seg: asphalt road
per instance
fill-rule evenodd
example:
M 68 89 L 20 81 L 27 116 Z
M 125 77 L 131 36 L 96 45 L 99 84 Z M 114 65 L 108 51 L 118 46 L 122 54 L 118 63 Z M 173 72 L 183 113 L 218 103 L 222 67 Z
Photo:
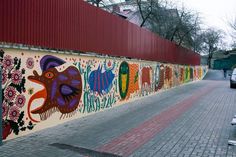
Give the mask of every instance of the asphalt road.
M 216 156 L 220 157 L 229 156 L 236 156 L 236 149 L 232 146 L 228 146 L 227 141 L 236 138 L 236 131 L 235 127 L 230 125 L 232 118 L 236 112 L 236 89 L 229 89 L 229 79 L 223 79 L 223 71 L 210 71 L 203 80 L 184 85 L 159 93 L 119 106 L 78 119 L 19 138 L 5 142 L 0 148 L 0 157 L 10 157 L 14 156 L 21 157 L 33 156 L 46 157 L 53 157 L 102 156 L 111 156 L 163 157 L 178 156 L 182 157 L 189 156 Z

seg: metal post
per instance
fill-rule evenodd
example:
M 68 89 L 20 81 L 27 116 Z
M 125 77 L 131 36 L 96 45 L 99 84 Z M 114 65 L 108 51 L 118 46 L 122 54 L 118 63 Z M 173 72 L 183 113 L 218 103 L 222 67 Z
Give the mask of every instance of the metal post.
M 2 134 L 3 131 L 2 126 L 2 69 L 0 65 L 0 147 L 2 144 L 2 137 L 3 139 Z

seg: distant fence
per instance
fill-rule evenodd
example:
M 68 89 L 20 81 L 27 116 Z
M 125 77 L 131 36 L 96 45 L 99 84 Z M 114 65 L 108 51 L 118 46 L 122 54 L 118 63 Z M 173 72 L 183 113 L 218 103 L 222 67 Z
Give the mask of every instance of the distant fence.
M 146 60 L 165 62 L 178 64 L 193 65 L 200 65 L 200 55 L 196 54 L 189 50 L 178 46 L 170 41 L 161 38 L 147 30 L 139 27 L 121 18 L 104 11 L 89 4 L 81 0 L 15 0 L 0 0 L 0 42 L 15 43 L 30 45 L 63 50 L 76 50 L 86 52 L 94 52 L 100 54 L 115 56 L 121 56 Z

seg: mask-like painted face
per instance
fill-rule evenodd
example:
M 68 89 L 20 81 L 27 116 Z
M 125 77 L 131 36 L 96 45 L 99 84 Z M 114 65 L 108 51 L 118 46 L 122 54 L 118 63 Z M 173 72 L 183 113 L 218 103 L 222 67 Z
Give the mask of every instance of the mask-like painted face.
M 34 122 L 40 122 L 32 118 L 31 114 L 39 114 L 41 120 L 46 120 L 54 112 L 58 111 L 62 113 L 61 117 L 64 115 L 72 114 L 76 109 L 78 107 L 82 92 L 82 83 L 81 76 L 77 68 L 73 66 L 68 67 L 67 69 L 59 73 L 55 67 L 59 66 L 65 63 L 64 61 L 58 58 L 51 56 L 47 55 L 41 59 L 40 64 L 42 71 L 42 75 L 39 75 L 36 71 L 32 71 L 34 75 L 27 77 L 31 81 L 37 83 L 43 86 L 44 88 L 43 90 L 39 91 L 32 96 L 29 101 L 28 106 L 28 114 L 30 119 Z M 31 111 L 31 105 L 34 99 L 44 98 L 44 100 L 42 105 Z

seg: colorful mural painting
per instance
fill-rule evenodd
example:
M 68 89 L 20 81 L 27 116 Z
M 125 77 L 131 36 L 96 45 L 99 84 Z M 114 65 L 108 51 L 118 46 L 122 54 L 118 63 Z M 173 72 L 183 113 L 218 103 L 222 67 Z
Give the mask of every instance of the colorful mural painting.
M 2 67 L 2 117 L 3 131 L 2 136 L 4 141 L 10 134 L 14 134 L 17 135 L 22 131 L 26 131 L 27 129 L 31 130 L 34 128 L 34 124 L 31 121 L 25 122 L 25 111 L 20 110 L 25 106 L 26 98 L 24 94 L 26 90 L 25 88 L 25 84 L 26 80 L 24 74 L 25 76 L 25 70 L 26 69 L 22 68 L 22 63 L 20 58 L 14 57 L 8 54 L 7 54 L 2 50 L 0 50 L 0 59 Z
M 137 64 L 129 64 L 129 79 L 128 90 L 126 98 L 128 99 L 132 94 L 132 97 L 137 96 L 139 93 L 139 75 L 140 77 L 139 70 L 139 65 Z
M 157 91 L 160 81 L 160 66 L 161 65 L 157 64 L 155 69 L 154 76 L 154 90 Z
M 93 112 L 97 112 L 108 108 L 122 104 L 130 100 L 147 95 L 160 90 L 164 90 L 181 84 L 195 80 L 200 80 L 207 71 L 207 67 L 199 66 L 192 67 L 192 66 L 177 65 L 146 61 L 130 60 L 121 60 L 118 58 L 105 58 L 86 56 L 72 55 L 68 55 L 56 53 L 41 52 L 25 50 L 9 49 L 0 50 L 0 62 L 3 68 L 2 75 L 2 92 L 3 96 L 2 105 L 3 138 L 6 140 L 21 136 L 45 128 L 59 124 L 88 114 Z
M 180 84 L 179 79 L 180 75 L 179 71 L 180 71 L 179 65 L 174 65 L 173 70 L 173 86 L 178 86 Z
M 130 75 L 129 77 L 130 73 L 129 66 L 127 62 L 125 61 L 123 61 L 120 66 L 119 71 L 119 87 L 120 95 L 121 99 L 125 99 L 127 95 L 128 91 L 129 81 Z
M 88 82 L 91 90 L 95 92 L 95 91 L 98 92 L 99 95 L 104 94 L 102 93 L 107 94 L 109 92 L 112 86 L 112 83 L 115 76 L 112 72 L 113 68 L 114 70 L 114 66 L 110 69 L 106 68 L 106 63 L 105 66 L 105 70 L 106 71 L 102 72 L 102 66 L 99 65 L 98 69 L 93 71 L 90 73 Z M 110 61 L 109 64 L 111 64 Z
M 152 84 L 151 80 L 152 76 L 151 77 L 152 73 L 152 68 L 150 67 L 143 67 L 141 71 L 142 75 L 141 79 L 142 95 L 146 95 L 151 92 L 152 88 L 151 90 L 151 84 Z
M 62 65 L 66 62 L 59 58 L 49 55 L 45 55 L 40 61 L 40 65 L 42 72 L 41 76 L 34 69 L 33 74 L 35 75 L 28 76 L 28 80 L 42 85 L 44 88 L 36 93 L 30 97 L 28 104 L 27 112 L 29 117 L 31 121 L 35 122 L 39 122 L 39 120 L 35 120 L 30 114 L 40 114 L 40 120 L 45 120 L 49 117 L 55 112 L 58 111 L 62 113 L 61 118 L 68 115 L 72 115 L 77 108 L 81 97 L 82 91 L 82 82 L 80 73 L 76 67 L 72 66 L 67 67 L 64 71 L 60 72 L 55 68 Z M 33 100 L 43 98 L 43 104 L 35 109 L 31 111 L 31 107 Z
M 81 102 L 81 107 L 79 108 L 79 112 L 84 114 L 85 113 L 96 112 L 106 108 L 112 107 L 113 104 L 116 103 L 117 97 L 118 97 L 117 92 L 118 94 L 117 87 L 117 79 L 115 79 L 115 73 L 117 73 L 117 64 L 115 61 L 109 60 L 103 60 L 93 59 L 83 60 L 79 59 L 79 62 L 72 63 L 79 69 L 79 70 L 82 76 L 83 74 L 83 98 Z
M 165 75 L 164 79 L 165 77 L 164 83 L 165 81 L 165 88 L 167 89 L 172 87 L 173 81 L 172 82 L 173 77 L 172 73 L 172 69 L 171 65 L 166 65 L 165 68 Z
M 159 86 L 155 87 L 155 91 L 162 89 L 164 85 L 164 81 L 165 73 L 164 75 L 165 68 L 163 64 L 160 64 L 159 67 L 159 76 L 158 85 Z

